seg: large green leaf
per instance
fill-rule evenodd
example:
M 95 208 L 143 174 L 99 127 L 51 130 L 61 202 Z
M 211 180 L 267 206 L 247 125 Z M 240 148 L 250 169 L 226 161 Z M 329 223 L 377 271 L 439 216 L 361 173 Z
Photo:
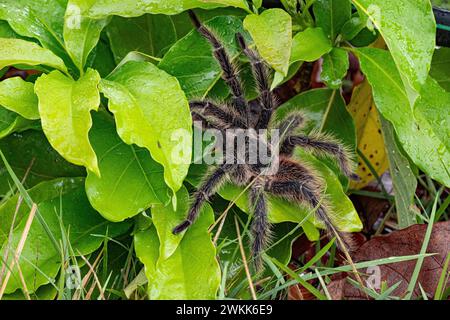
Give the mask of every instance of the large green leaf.
M 0 106 L 0 139 L 1 139 L 15 132 L 20 132 L 30 128 L 34 126 L 35 122 L 24 118 L 16 113 L 9 110 Z
M 23 80 L 19 77 L 15 77 L 7 79 L 0 82 L 0 105 L 1 105 L 9 110 L 19 114 L 26 119 L 35 120 L 40 118 L 39 114 L 37 97 L 34 92 L 34 84 Z
M 67 182 L 77 184 L 78 188 L 70 187 L 71 191 L 61 194 L 61 188 L 70 188 L 64 184 L 54 184 L 55 191 L 50 189 L 48 184 L 42 184 L 42 195 L 37 187 L 34 191 L 36 199 L 41 199 L 38 203 L 38 210 L 55 238 L 59 241 L 67 239 L 75 255 L 86 255 L 92 253 L 105 241 L 100 235 L 112 237 L 120 235 L 130 227 L 130 223 L 113 224 L 105 220 L 92 209 L 86 197 L 82 181 L 76 180 L 71 180 Z M 19 262 L 22 275 L 29 291 L 34 292 L 42 285 L 49 283 L 49 279 L 55 279 L 62 264 L 60 252 L 55 249 L 43 228 L 37 219 L 34 219 L 28 234 Z M 22 286 L 17 266 L 13 271 L 5 292 L 10 294 Z M 13 253 L 19 242 L 27 219 L 23 219 L 13 232 L 10 245 Z M 1 250 L 1 256 L 5 257 L 6 241 Z M 7 263 L 11 262 L 12 257 L 10 253 Z
M 291 63 L 298 61 L 306 61 L 311 62 L 319 59 L 323 55 L 331 51 L 332 49 L 332 45 L 330 41 L 326 36 L 321 28 L 309 28 L 305 30 L 296 34 L 293 39 L 292 48 L 292 52 L 290 60 Z
M 345 50 L 338 48 L 334 48 L 331 52 L 327 54 L 323 57 L 323 62 L 321 76 L 321 80 L 326 83 L 328 87 L 335 89 L 341 87 L 343 78 L 346 74 L 349 67 L 349 59 L 348 54 Z
M 63 37 L 63 30 L 64 16 L 67 0 L 2 0 L 0 3 L 0 19 L 8 21 L 16 33 L 26 37 L 35 38 L 46 48 L 51 50 L 65 61 L 68 65 L 72 64 L 64 48 Z
M 102 111 L 93 115 L 93 126 L 90 132 L 90 140 L 99 160 L 99 166 L 101 177 L 89 172 L 86 181 L 86 191 L 90 202 L 94 208 L 108 220 L 117 222 L 136 215 L 153 205 L 162 203 L 167 204 L 170 199 L 169 191 L 164 182 L 163 167 L 154 161 L 147 150 L 139 148 L 133 145 L 127 145 L 121 140 L 116 131 L 113 118 Z
M 160 243 L 159 252 L 159 256 L 161 260 L 166 260 L 174 253 L 183 237 L 180 235 L 174 235 L 172 231 L 178 224 L 186 218 L 190 204 L 189 199 L 189 195 L 186 188 L 182 187 L 177 193 L 178 204 L 176 211 L 174 211 L 170 208 L 164 205 L 156 205 L 151 209 L 153 225 L 155 226 Z
M 177 248 L 166 260 L 159 255 L 161 245 L 167 246 L 167 238 L 159 239 L 155 226 L 135 234 L 134 242 L 136 254 L 145 267 L 145 271 L 148 281 L 148 290 L 149 298 L 153 300 L 170 299 L 214 299 L 220 284 L 220 268 L 216 259 L 216 251 L 211 240 L 211 236 L 208 232 L 208 227 L 214 222 L 214 215 L 210 205 L 206 205 L 198 220 L 187 230 Z M 178 214 L 173 212 L 169 205 L 165 210 L 165 214 L 170 216 L 172 221 Z M 163 252 L 168 253 L 163 248 Z
M 390 168 L 390 173 L 395 194 L 395 200 L 398 224 L 400 228 L 406 228 L 416 223 L 415 215 L 415 211 L 413 210 L 414 200 L 417 184 L 417 180 L 413 172 L 408 159 L 403 150 L 397 145 L 397 141 L 394 129 L 391 123 L 380 116 L 382 131 Z
M 351 18 L 351 5 L 350 0 L 316 0 L 314 3 L 313 8 L 316 19 L 317 26 L 322 28 L 331 40 L 333 43 L 340 32 L 345 23 Z
M 29 130 L 22 133 L 16 133 L 6 138 L 0 140 L 0 148 L 16 174 L 23 183 L 26 188 L 30 188 L 42 181 L 51 180 L 60 177 L 77 177 L 85 175 L 85 168 L 74 166 L 66 161 L 52 148 L 44 134 L 41 131 Z M 10 187 L 14 185 L 3 163 L 0 166 L 0 194 L 3 195 L 10 190 Z
M 384 117 L 392 123 L 403 147 L 415 164 L 433 178 L 448 186 L 450 182 L 450 176 L 448 168 L 450 161 L 450 152 L 449 113 L 447 112 L 450 101 L 449 93 L 444 90 L 429 77 L 421 93 L 423 96 L 418 99 L 414 108 L 411 108 L 407 94 L 402 84 L 401 77 L 389 52 L 383 50 L 370 48 L 363 48 L 356 51 L 361 63 L 362 68 L 372 86 L 374 98 L 377 107 Z
M 221 78 L 222 72 L 218 63 L 213 56 L 211 45 L 196 31 L 192 31 L 172 46 L 170 50 L 166 53 L 159 65 L 161 69 L 178 78 L 183 89 L 189 99 L 196 97 L 201 97 L 206 96 Z M 248 34 L 243 28 L 241 20 L 232 16 L 220 16 L 206 22 L 205 25 L 213 30 L 232 58 L 234 59 L 238 56 L 240 51 L 235 40 L 236 33 L 240 32 L 248 39 Z
M 140 17 L 130 18 L 114 17 L 108 25 L 106 29 L 111 44 L 111 48 L 114 54 L 116 63 L 119 63 L 130 51 L 137 51 L 155 57 L 161 57 L 177 39 L 177 35 L 175 27 L 170 16 L 146 14 Z
M 64 62 L 56 55 L 47 49 L 40 47 L 38 44 L 20 39 L 0 38 L 0 69 L 6 66 L 11 66 L 17 64 L 21 64 L 33 66 L 44 65 L 67 72 Z
M 450 48 L 442 47 L 437 49 L 434 54 L 430 71 L 430 75 L 438 82 L 440 86 L 444 88 L 445 90 L 450 91 Z
M 97 0 L 92 5 L 87 13 L 88 16 L 98 19 L 113 15 L 116 15 L 124 17 L 135 17 L 140 16 L 146 13 L 159 14 L 173 15 L 192 8 L 200 8 L 209 9 L 227 5 L 245 8 L 247 8 L 242 0 L 210 0 L 206 1 L 202 0 L 175 0 L 153 1 L 139 0 L 141 1 L 129 0 Z
M 258 50 L 259 53 L 262 57 L 271 67 L 285 76 L 287 75 L 292 44 L 292 23 L 290 15 L 286 11 L 279 9 L 269 9 L 259 15 L 255 14 L 251 14 L 246 17 L 244 21 L 244 26 L 250 33 Z
M 129 144 L 135 144 L 149 150 L 153 159 L 164 166 L 164 178 L 168 186 L 175 192 L 180 188 L 188 170 L 191 160 L 192 128 L 192 121 L 187 99 L 177 80 L 150 63 L 145 62 L 129 61 L 119 68 L 109 77 L 101 82 L 101 90 L 109 100 L 109 110 L 115 114 L 118 134 L 123 141 Z
M 365 13 L 373 24 L 380 32 L 389 47 L 406 89 L 407 94 L 412 105 L 421 89 L 421 86 L 425 84 L 430 66 L 433 52 L 435 47 L 435 40 L 436 26 L 431 4 L 428 0 L 398 0 L 394 1 L 376 0 L 352 0 L 359 10 Z
M 97 44 L 99 40 L 101 32 L 107 23 L 107 19 L 99 19 L 95 20 L 85 16 L 85 13 L 96 0 L 69 0 L 65 14 L 64 21 L 64 30 L 63 32 L 65 47 L 73 61 L 82 74 L 87 60 L 88 56 Z
M 100 103 L 100 95 L 97 87 L 100 81 L 100 77 L 97 71 L 90 69 L 76 82 L 57 71 L 55 71 L 47 75 L 43 75 L 36 81 L 35 88 L 36 93 L 39 99 L 39 110 L 41 117 L 43 130 L 52 146 L 68 161 L 78 165 L 82 165 L 99 176 L 100 174 L 96 155 L 88 139 L 88 133 L 92 125 L 90 110 L 97 110 Z

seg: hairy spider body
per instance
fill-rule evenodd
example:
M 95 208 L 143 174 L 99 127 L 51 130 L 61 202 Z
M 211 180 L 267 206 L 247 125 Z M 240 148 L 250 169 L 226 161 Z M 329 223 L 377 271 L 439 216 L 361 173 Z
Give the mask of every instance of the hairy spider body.
M 235 151 L 225 156 L 240 160 L 235 163 L 225 162 L 208 173 L 194 195 L 186 220 L 173 229 L 173 233 L 177 234 L 187 229 L 196 219 L 202 207 L 227 179 L 239 186 L 250 186 L 249 198 L 253 216 L 251 227 L 252 242 L 251 246 L 256 270 L 262 270 L 262 255 L 270 239 L 271 227 L 268 218 L 267 194 L 271 194 L 287 200 L 307 206 L 314 210 L 317 218 L 325 225 L 331 235 L 337 235 L 345 241 L 346 237 L 334 227 L 326 199 L 323 195 L 325 181 L 307 163 L 291 158 L 295 147 L 302 147 L 319 156 L 329 156 L 335 159 L 344 174 L 351 178 L 355 177 L 352 172 L 353 164 L 346 148 L 330 136 L 317 133 L 309 136 L 296 134 L 305 121 L 301 114 L 290 114 L 279 124 L 272 124 L 272 116 L 277 104 L 274 94 L 270 90 L 269 71 L 266 65 L 256 52 L 248 47 L 242 35 L 236 34 L 237 42 L 251 64 L 259 95 L 255 101 L 249 102 L 245 100 L 243 87 L 236 71 L 225 49 L 215 35 L 200 22 L 194 13 L 190 11 L 191 18 L 198 32 L 210 42 L 215 57 L 223 70 L 223 78 L 229 87 L 231 94 L 231 102 L 219 104 L 212 101 L 191 101 L 190 106 L 193 119 L 202 122 L 204 128 L 225 132 L 230 129 L 243 129 L 255 131 L 272 127 L 281 130 L 277 171 L 272 174 L 265 174 L 269 165 L 261 163 L 259 159 L 256 163 L 251 164 L 244 162 L 250 155 L 249 145 L 252 139 L 258 139 L 259 143 L 271 153 L 277 153 L 272 144 L 256 134 L 247 137 L 244 152 Z

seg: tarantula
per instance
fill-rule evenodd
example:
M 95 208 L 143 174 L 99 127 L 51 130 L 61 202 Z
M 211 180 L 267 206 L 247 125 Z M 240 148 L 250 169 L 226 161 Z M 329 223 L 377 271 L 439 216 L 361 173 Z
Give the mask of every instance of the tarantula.
M 250 206 L 253 212 L 253 220 L 251 226 L 251 247 L 256 269 L 261 271 L 262 265 L 261 255 L 270 240 L 271 228 L 268 218 L 267 193 L 295 202 L 306 205 L 315 211 L 316 216 L 332 234 L 340 235 L 340 239 L 345 239 L 344 235 L 334 227 L 326 200 L 322 195 L 325 184 L 323 180 L 307 163 L 298 161 L 291 158 L 295 147 L 302 147 L 320 156 L 331 156 L 338 164 L 345 175 L 354 179 L 353 165 L 347 148 L 330 136 L 318 133 L 308 136 L 295 133 L 305 121 L 304 117 L 299 113 L 290 114 L 278 124 L 272 125 L 273 112 L 278 105 L 274 93 L 270 91 L 268 67 L 255 51 L 249 48 L 241 34 L 236 34 L 237 43 L 250 62 L 259 94 L 258 98 L 252 103 L 246 101 L 242 85 L 237 71 L 225 49 L 213 32 L 203 25 L 192 11 L 188 13 L 198 32 L 212 45 L 213 53 L 223 72 L 222 78 L 231 90 L 231 102 L 220 104 L 206 100 L 189 102 L 193 120 L 202 121 L 205 127 L 222 131 L 234 128 L 259 130 L 274 127 L 279 128 L 283 135 L 279 142 L 278 170 L 272 175 L 262 174 L 263 170 L 267 170 L 267 166 L 259 162 L 255 164 L 239 163 L 225 163 L 216 167 L 204 180 L 193 197 L 191 206 L 186 219 L 172 230 L 174 234 L 181 233 L 194 223 L 203 205 L 227 178 L 233 183 L 240 186 L 250 186 Z M 234 151 L 233 158 L 244 157 L 250 152 L 246 150 L 244 155 Z M 269 142 L 265 144 L 270 153 L 274 151 Z

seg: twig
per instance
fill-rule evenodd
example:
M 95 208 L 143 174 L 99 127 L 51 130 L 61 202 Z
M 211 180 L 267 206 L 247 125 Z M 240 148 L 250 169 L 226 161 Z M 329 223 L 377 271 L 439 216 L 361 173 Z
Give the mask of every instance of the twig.
M 246 275 L 249 283 L 249 286 L 252 297 L 255 301 L 257 298 L 253 283 L 252 284 L 252 279 L 249 270 L 247 260 L 245 255 L 245 251 L 243 246 L 242 243 L 241 235 L 237 218 L 235 217 L 234 216 L 236 228 L 238 239 L 239 245 Z

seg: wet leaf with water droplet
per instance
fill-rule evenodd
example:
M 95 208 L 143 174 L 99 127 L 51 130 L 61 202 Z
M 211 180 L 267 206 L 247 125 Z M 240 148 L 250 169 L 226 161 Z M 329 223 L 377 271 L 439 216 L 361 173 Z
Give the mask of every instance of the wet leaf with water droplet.
M 396 0 L 397 1 L 373 0 L 352 0 L 359 11 L 365 13 L 373 24 L 380 32 L 389 48 L 396 65 L 399 71 L 411 105 L 413 104 L 426 80 L 430 66 L 433 52 L 435 47 L 435 40 L 436 26 L 431 5 L 429 1 Z
M 164 182 L 164 170 L 162 166 L 154 161 L 147 150 L 133 145 L 128 145 L 121 140 L 117 133 L 113 118 L 104 112 L 93 114 L 93 126 L 90 132 L 90 140 L 99 160 L 100 177 L 89 171 L 86 180 L 86 192 L 92 206 L 104 217 L 110 221 L 118 222 L 134 216 L 156 204 L 167 204 L 170 200 L 170 191 Z
M 30 120 L 36 120 L 40 118 L 38 107 L 38 99 L 34 92 L 34 84 L 23 80 L 19 77 L 15 77 L 7 79 L 0 82 L 0 105 L 10 110 L 19 114 L 23 117 Z
M 309 28 L 304 31 L 298 33 L 293 37 L 292 51 L 290 59 L 290 63 L 293 63 L 297 61 L 306 61 L 311 62 L 317 60 L 326 53 L 330 52 L 333 48 L 331 43 L 321 28 Z
M 117 69 L 106 79 L 102 80 L 100 86 L 101 90 L 109 100 L 109 109 L 115 116 L 118 134 L 126 144 L 135 144 L 148 150 L 155 161 L 163 165 L 164 169 L 164 180 L 174 193 L 179 190 L 186 175 L 191 161 L 192 143 L 192 120 L 187 99 L 177 79 L 150 63 L 141 61 L 129 61 Z
M 323 59 L 322 71 L 320 75 L 322 81 L 326 83 L 328 87 L 335 89 L 340 88 L 342 84 L 342 80 L 346 74 L 349 67 L 349 61 L 348 54 L 345 50 L 338 48 L 333 48 L 333 50 L 329 53 L 324 56 Z
M 350 20 L 351 16 L 351 5 L 350 1 L 346 0 L 316 0 L 314 3 L 313 8 L 316 19 L 317 26 L 322 28 L 333 43 L 340 32 L 345 23 Z
M 2 0 L 0 3 L 0 20 L 6 20 L 11 26 L 16 33 L 22 36 L 37 39 L 43 47 L 49 49 L 61 58 L 62 58 L 68 67 L 71 68 L 73 64 L 64 47 L 63 34 L 63 29 L 64 17 L 67 0 Z
M 292 24 L 291 17 L 284 10 L 278 9 L 268 9 L 259 15 L 255 14 L 248 15 L 244 20 L 244 28 L 249 31 L 252 37 L 260 55 L 272 68 L 286 76 L 288 71 L 290 57 L 292 44 Z
M 83 72 L 90 52 L 95 48 L 99 40 L 101 32 L 108 22 L 107 19 L 93 19 L 85 16 L 86 12 L 95 1 L 96 0 L 69 0 L 65 14 L 64 21 L 64 29 L 63 33 L 65 48 L 80 71 Z
M 207 95 L 218 82 L 222 82 L 221 78 L 222 72 L 219 64 L 213 56 L 211 46 L 195 29 L 188 34 L 173 45 L 163 58 L 158 67 L 164 70 L 173 76 L 177 77 L 183 90 L 189 99 L 202 97 Z M 249 36 L 243 27 L 242 22 L 239 18 L 231 16 L 218 16 L 204 23 L 206 26 L 213 30 L 233 60 L 237 58 L 240 52 L 237 44 L 235 40 L 236 33 L 240 32 L 249 40 Z M 224 97 L 228 96 L 228 90 L 224 88 L 225 92 Z
M 92 125 L 92 121 L 90 111 L 98 109 L 100 102 L 100 95 L 97 87 L 100 81 L 100 77 L 97 71 L 89 69 L 77 82 L 56 71 L 38 78 L 35 85 L 35 90 L 39 100 L 39 111 L 44 132 L 52 146 L 56 150 L 68 161 L 78 165 L 83 165 L 89 170 L 100 176 L 96 155 L 88 139 L 88 133 Z
M 448 108 L 450 101 L 449 93 L 442 89 L 433 79 L 429 77 L 422 91 L 422 96 L 417 101 L 413 109 L 410 105 L 408 96 L 402 84 L 401 77 L 389 52 L 384 50 L 372 48 L 360 48 L 356 52 L 361 62 L 362 68 L 372 86 L 375 103 L 382 115 L 393 124 L 399 139 L 404 149 L 417 166 L 433 178 L 446 185 L 450 186 L 450 174 L 448 168 L 450 162 L 449 131 L 450 126 Z
M 34 66 L 42 65 L 51 67 L 67 73 L 67 69 L 63 61 L 51 51 L 41 47 L 36 43 L 19 39 L 14 39 L 0 38 L 0 70 L 4 67 L 19 64 Z

